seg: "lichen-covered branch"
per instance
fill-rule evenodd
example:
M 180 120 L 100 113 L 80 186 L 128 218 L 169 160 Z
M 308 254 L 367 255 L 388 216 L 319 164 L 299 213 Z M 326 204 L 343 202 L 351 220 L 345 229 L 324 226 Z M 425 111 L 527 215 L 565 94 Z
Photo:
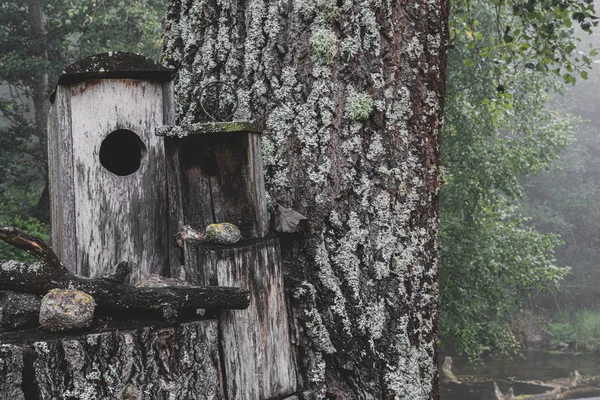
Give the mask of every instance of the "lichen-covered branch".
M 44 295 L 51 289 L 58 288 L 81 290 L 93 296 L 99 309 L 117 310 L 121 312 L 129 310 L 162 311 L 167 309 L 170 315 L 178 310 L 203 308 L 208 309 L 246 309 L 249 304 L 249 292 L 243 289 L 228 287 L 135 287 L 122 283 L 129 270 L 126 263 L 120 263 L 114 275 L 106 278 L 86 278 L 74 274 L 64 267 L 52 250 L 41 239 L 27 234 L 15 228 L 0 226 L 0 239 L 27 251 L 39 258 L 40 261 L 33 263 L 14 261 L 0 261 L 0 290 L 34 293 Z

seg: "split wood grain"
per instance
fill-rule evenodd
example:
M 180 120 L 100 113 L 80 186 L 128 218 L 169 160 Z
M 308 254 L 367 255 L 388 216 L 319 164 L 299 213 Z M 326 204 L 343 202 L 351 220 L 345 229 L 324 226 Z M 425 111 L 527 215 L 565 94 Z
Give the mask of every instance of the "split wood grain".
M 292 345 L 283 282 L 279 244 L 278 239 L 257 239 L 244 241 L 234 246 L 224 246 L 210 245 L 200 241 L 186 240 L 184 244 L 185 258 L 185 270 L 188 281 L 200 285 L 234 285 L 249 290 L 251 294 L 251 303 L 247 310 L 220 312 L 220 329 L 223 365 L 225 373 L 225 388 L 228 400 L 247 400 L 266 399 L 293 394 L 297 389 L 295 357 L 294 349 Z

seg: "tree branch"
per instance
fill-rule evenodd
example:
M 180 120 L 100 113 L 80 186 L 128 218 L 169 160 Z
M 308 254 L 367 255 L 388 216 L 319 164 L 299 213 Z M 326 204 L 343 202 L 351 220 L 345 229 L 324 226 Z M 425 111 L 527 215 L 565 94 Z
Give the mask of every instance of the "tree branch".
M 250 298 L 248 290 L 231 287 L 168 287 L 156 288 L 136 287 L 122 283 L 130 270 L 127 263 L 123 262 L 118 265 L 114 274 L 104 278 L 87 278 L 74 274 L 64 267 L 54 252 L 40 239 L 16 228 L 0 226 L 0 240 L 27 251 L 37 257 L 41 262 L 31 263 L 12 261 L 0 261 L 0 290 L 7 290 L 45 295 L 50 290 L 56 288 L 81 290 L 93 296 L 99 309 L 125 311 L 137 310 L 167 313 L 171 316 L 184 309 L 244 309 L 248 307 Z

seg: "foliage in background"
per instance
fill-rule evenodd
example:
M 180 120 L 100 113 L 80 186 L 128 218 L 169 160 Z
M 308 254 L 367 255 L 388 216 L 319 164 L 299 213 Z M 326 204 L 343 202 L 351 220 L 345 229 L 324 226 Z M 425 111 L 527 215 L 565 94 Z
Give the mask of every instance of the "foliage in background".
M 110 51 L 127 51 L 144 55 L 158 61 L 161 55 L 162 39 L 162 28 L 161 24 L 166 4 L 166 0 L 91 0 L 72 0 L 64 3 L 67 7 L 55 21 L 56 24 L 68 27 L 69 34 L 65 36 L 70 62 L 94 54 Z
M 48 224 L 41 222 L 32 216 L 32 210 L 35 206 L 35 202 L 32 202 L 32 199 L 36 200 L 40 193 L 33 193 L 33 194 L 18 190 L 14 190 L 8 193 L 4 193 L 0 202 L 0 225 L 4 225 L 16 227 L 41 238 L 49 244 L 49 228 Z M 5 259 L 13 260 L 34 261 L 33 257 L 27 253 L 12 246 L 0 241 L 0 260 Z
M 600 351 L 600 310 L 596 309 L 584 309 L 573 313 L 567 312 L 560 313 L 554 318 L 554 322 L 550 323 L 548 331 L 550 346 L 562 346 L 565 344 L 572 346 L 575 350 L 582 351 Z
M 554 101 L 553 107 L 568 110 L 583 117 L 585 121 L 579 128 L 576 142 L 563 152 L 560 160 L 547 172 L 534 177 L 529 177 L 525 182 L 527 201 L 522 209 L 532 216 L 532 225 L 541 231 L 559 233 L 566 244 L 558 249 L 556 254 L 560 264 L 572 266 L 572 272 L 561 284 L 560 290 L 553 290 L 548 296 L 536 296 L 535 303 L 552 312 L 573 311 L 596 307 L 600 305 L 600 239 L 600 148 L 600 115 L 596 106 L 600 101 L 600 65 L 595 61 L 587 82 L 578 82 L 573 88 L 569 88 L 565 96 Z M 581 48 L 600 47 L 600 35 L 592 35 L 583 39 L 589 43 L 582 44 Z
M 535 302 L 546 309 L 554 312 L 566 310 L 576 311 L 585 308 L 598 306 L 600 298 L 600 270 L 599 266 L 600 246 L 600 161 L 598 157 L 600 150 L 600 140 L 597 131 L 586 124 L 579 134 L 576 143 L 564 152 L 560 160 L 546 173 L 525 180 L 527 200 L 522 207 L 523 211 L 532 216 L 532 225 L 541 231 L 559 233 L 566 244 L 557 250 L 557 257 L 562 265 L 572 265 L 572 272 L 561 284 L 560 290 L 554 290 L 546 296 L 536 296 Z
M 588 68 L 596 51 L 592 49 L 587 53 L 576 53 L 577 44 L 581 41 L 574 33 L 576 28 L 588 33 L 598 24 L 598 19 L 595 15 L 593 0 L 457 0 L 451 2 L 450 32 L 452 41 L 456 44 L 467 47 L 472 52 L 463 58 L 464 65 L 473 66 L 482 62 L 491 62 L 494 73 L 498 76 L 505 72 L 511 74 L 524 68 L 544 73 L 549 72 L 557 76 L 561 76 L 566 83 L 574 83 L 576 79 L 575 74 L 579 72 L 585 80 Z M 470 41 L 464 42 L 465 34 L 469 37 Z
M 556 236 L 535 231 L 517 209 L 523 193 L 520 178 L 547 169 L 563 147 L 570 143 L 576 121 L 549 109 L 547 103 L 562 87 L 554 75 L 562 76 L 564 82 L 573 82 L 575 70 L 586 78 L 585 66 L 592 60 L 573 54 L 576 40 L 571 27 L 576 20 L 585 31 L 594 26 L 593 5 L 583 2 L 538 2 L 471 1 L 454 5 L 451 27 L 453 47 L 449 54 L 446 112 L 446 132 L 442 152 L 446 183 L 442 189 L 440 208 L 441 265 L 440 269 L 441 311 L 440 336 L 443 344 L 452 344 L 457 352 L 476 358 L 486 351 L 498 356 L 514 353 L 519 345 L 510 327 L 511 320 L 533 288 L 555 287 L 569 270 L 556 264 L 554 248 L 561 243 Z
M 26 1 L 8 0 L 0 3 L 0 97 L 0 136 L 2 143 L 0 154 L 0 224 L 18 225 L 30 232 L 47 236 L 47 221 L 40 223 L 33 215 L 44 221 L 47 217 L 47 202 L 42 201 L 48 193 L 43 190 L 47 183 L 46 140 L 45 120 L 48 107 L 47 97 L 65 66 L 83 57 L 111 50 L 119 50 L 139 53 L 158 60 L 161 49 L 161 24 L 166 2 L 162 0 L 68 0 L 32 0 Z M 0 250 L 0 259 L 14 256 L 4 245 Z M 40 5 L 43 14 L 42 18 L 38 18 L 36 29 L 35 5 Z M 34 101 L 37 92 L 42 97 L 41 101 Z

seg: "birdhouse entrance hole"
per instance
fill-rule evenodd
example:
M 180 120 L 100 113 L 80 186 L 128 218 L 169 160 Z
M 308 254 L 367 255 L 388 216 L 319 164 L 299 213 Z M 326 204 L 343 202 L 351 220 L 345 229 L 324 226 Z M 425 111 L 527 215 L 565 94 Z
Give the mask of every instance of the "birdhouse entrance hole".
M 146 147 L 138 135 L 130 130 L 123 129 L 119 129 L 110 133 L 103 141 L 100 148 L 99 158 L 102 166 L 115 175 L 124 176 L 130 175 L 136 172 L 140 167 L 142 158 L 146 153 Z

